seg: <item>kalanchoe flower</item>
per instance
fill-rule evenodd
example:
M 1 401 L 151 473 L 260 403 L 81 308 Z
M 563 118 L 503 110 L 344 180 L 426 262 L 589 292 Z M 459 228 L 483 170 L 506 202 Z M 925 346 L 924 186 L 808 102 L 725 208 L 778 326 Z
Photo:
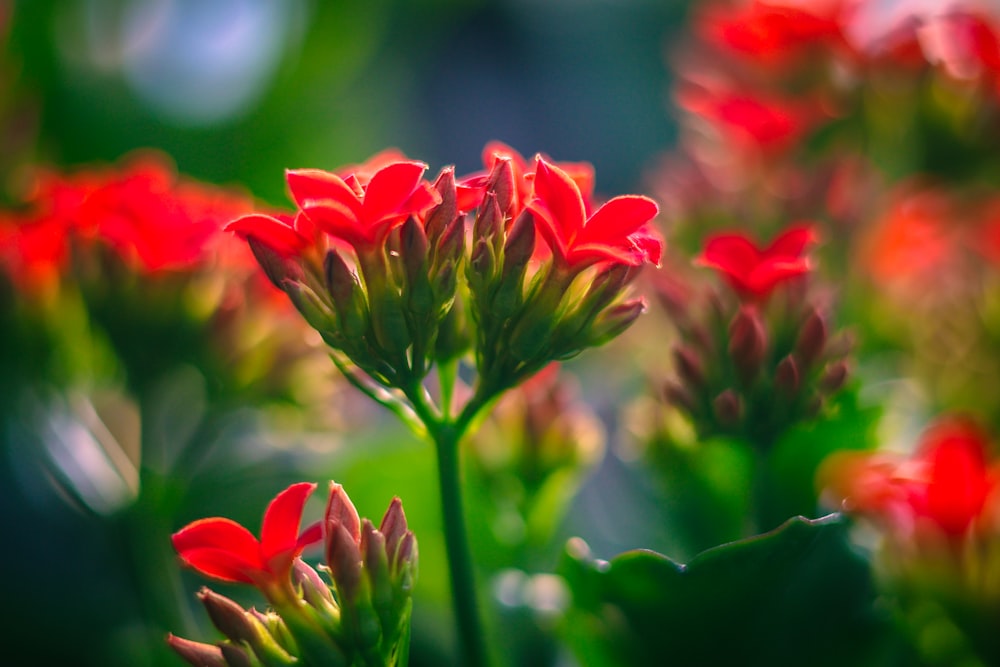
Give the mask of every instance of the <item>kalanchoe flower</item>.
M 1000 467 L 987 463 L 989 443 L 986 435 L 976 423 L 961 417 L 949 417 L 940 420 L 925 431 L 913 455 L 908 457 L 886 453 L 840 453 L 828 459 L 821 473 L 821 480 L 831 497 L 840 501 L 845 511 L 873 520 L 892 535 L 892 539 L 933 548 L 934 543 L 942 537 L 958 546 L 973 532 L 993 530 L 992 521 L 1000 507 L 996 506 Z
M 198 595 L 215 627 L 227 638 L 214 646 L 169 636 L 168 643 L 182 658 L 194 665 L 297 665 L 305 667 L 366 665 L 392 667 L 406 665 L 412 590 L 416 576 L 417 547 L 398 498 L 392 501 L 378 529 L 367 519 L 361 519 L 341 485 L 332 482 L 324 518 L 296 537 L 303 505 L 316 484 L 298 483 L 283 491 L 267 508 L 260 542 L 239 525 L 224 519 L 208 519 L 193 523 L 174 536 L 174 543 L 184 561 L 205 575 L 219 580 L 252 583 L 262 590 L 273 608 L 264 612 L 246 610 L 230 599 L 204 588 Z M 327 584 L 319 572 L 298 557 L 305 545 L 319 541 L 324 542 L 325 570 L 332 582 Z
M 290 486 L 272 500 L 264 515 L 260 540 L 238 523 L 226 518 L 211 518 L 198 520 L 186 526 L 172 536 L 172 543 L 184 563 L 207 576 L 221 581 L 250 583 L 260 587 L 265 594 L 279 594 L 289 589 L 293 561 L 310 545 L 321 540 L 322 534 L 320 526 L 316 523 L 300 533 L 299 526 L 305 502 L 315 488 L 315 484 L 303 482 Z
M 764 300 L 780 285 L 798 276 L 808 273 L 812 268 L 811 260 L 804 253 L 818 238 L 816 231 L 811 226 L 797 225 L 789 228 L 773 240 L 768 247 L 761 249 L 743 233 L 718 234 L 708 239 L 703 252 L 695 261 L 699 264 L 716 269 L 733 289 L 744 298 L 750 300 Z
M 610 200 L 589 216 L 580 188 L 565 171 L 539 157 L 534 179 L 534 197 L 528 205 L 536 220 L 538 231 L 552 250 L 556 263 L 578 271 L 599 261 L 638 266 L 648 262 L 658 266 L 662 251 L 662 242 L 648 225 L 658 212 L 658 207 L 654 201 L 646 197 L 635 195 L 618 196 Z

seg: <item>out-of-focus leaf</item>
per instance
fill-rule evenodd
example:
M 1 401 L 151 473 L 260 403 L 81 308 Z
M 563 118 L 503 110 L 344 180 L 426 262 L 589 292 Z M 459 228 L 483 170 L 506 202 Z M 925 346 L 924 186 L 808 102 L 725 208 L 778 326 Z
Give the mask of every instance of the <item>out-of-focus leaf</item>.
M 874 665 L 889 623 L 874 605 L 875 593 L 868 564 L 848 543 L 845 521 L 837 514 L 812 521 L 797 516 L 770 533 L 708 549 L 684 566 L 658 553 L 641 550 L 626 552 L 607 562 L 592 559 L 582 541 L 572 540 L 560 569 L 572 592 L 572 603 L 564 620 L 563 634 L 583 664 L 598 666 L 627 665 L 767 665 Z

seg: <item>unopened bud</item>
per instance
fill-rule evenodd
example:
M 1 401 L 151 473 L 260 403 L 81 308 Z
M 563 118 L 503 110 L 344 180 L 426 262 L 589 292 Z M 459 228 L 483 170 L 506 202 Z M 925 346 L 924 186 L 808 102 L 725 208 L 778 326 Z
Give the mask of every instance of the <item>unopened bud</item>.
M 342 602 L 349 603 L 353 601 L 357 593 L 361 577 L 361 556 L 358 544 L 343 525 L 335 525 L 330 521 L 327 526 L 326 562 Z
M 602 345 L 616 337 L 628 329 L 645 310 L 645 302 L 641 299 L 635 299 L 612 307 L 599 315 L 595 320 L 590 333 L 588 344 L 592 346 Z
M 357 542 L 360 538 L 360 528 L 361 524 L 359 515 L 349 496 L 340 484 L 331 481 L 329 487 L 329 495 L 324 516 L 324 528 L 343 526 L 353 541 Z M 327 540 L 332 536 L 327 535 Z
M 289 298 L 310 326 L 320 332 L 334 332 L 337 327 L 337 320 L 333 310 L 322 299 L 316 292 L 303 283 L 286 279 L 284 289 Z
M 456 262 L 460 259 L 464 251 L 466 218 L 463 214 L 456 217 L 443 233 L 434 249 L 434 266 L 440 265 L 449 260 Z
M 673 354 L 676 370 L 681 379 L 688 385 L 695 388 L 703 387 L 705 378 L 703 365 L 702 361 L 693 349 L 685 345 L 681 345 L 673 349 Z
M 249 235 L 247 241 L 254 256 L 268 278 L 278 289 L 285 290 L 284 283 L 287 280 L 301 280 L 303 276 L 303 270 L 295 259 L 283 256 L 264 243 Z
M 492 277 L 495 266 L 495 261 L 492 248 L 489 242 L 485 239 L 480 238 L 475 240 L 469 267 L 475 273 L 476 279 L 480 282 L 487 281 Z
M 791 397 L 798 391 L 800 380 L 800 374 L 797 363 L 791 355 L 786 355 L 778 364 L 775 371 L 775 377 L 774 382 L 775 388 L 787 397 Z
M 446 229 L 452 224 L 457 215 L 457 202 L 456 185 L 453 166 L 443 168 L 433 186 L 441 196 L 441 203 L 427 214 L 425 226 L 427 236 L 432 245 L 438 243 Z
M 487 198 L 493 194 L 502 218 L 508 215 L 516 192 L 513 170 L 510 157 L 506 156 L 496 155 L 486 184 Z
M 762 321 L 754 306 L 742 306 L 732 321 L 729 330 L 729 343 L 728 350 L 741 381 L 745 384 L 752 382 L 759 372 L 765 356 L 767 347 L 767 335 Z
M 819 381 L 820 388 L 827 394 L 833 393 L 842 388 L 847 378 L 849 370 L 846 360 L 838 360 L 828 365 L 825 369 Z
M 727 389 L 718 395 L 713 401 L 713 411 L 717 420 L 721 425 L 729 427 L 737 425 L 742 417 L 743 408 L 741 399 L 736 392 L 731 389 Z
M 807 368 L 813 364 L 822 353 L 826 343 L 828 333 L 826 324 L 823 317 L 817 309 L 811 309 L 804 322 L 795 345 L 795 357 L 801 364 L 803 368 Z
M 408 530 L 407 524 L 400 497 L 394 497 L 384 515 L 378 531 L 384 536 L 386 553 L 389 559 L 393 561 L 402 539 Z
M 494 193 L 488 192 L 480 208 L 473 225 L 473 242 L 477 243 L 482 239 L 492 242 L 496 239 L 502 237 L 504 226 L 503 216 Z
M 228 638 L 236 642 L 243 641 L 253 644 L 260 634 L 261 629 L 255 625 L 256 619 L 252 618 L 238 603 L 203 586 L 197 596 L 205 607 L 214 626 Z
M 533 215 L 526 211 L 517 217 L 512 224 L 504 246 L 504 261 L 502 274 L 505 279 L 511 274 L 522 275 L 526 266 L 534 251 L 536 234 Z
M 427 276 L 427 261 L 429 244 L 427 236 L 423 227 L 414 216 L 409 216 L 400 229 L 401 253 L 408 281 L 411 285 L 415 283 L 417 278 L 422 275 Z
M 229 667 L 254 667 L 254 663 L 245 650 L 238 646 L 232 644 L 224 643 L 219 646 L 225 660 L 225 664 Z
M 227 667 L 227 662 L 218 646 L 197 642 L 178 637 L 172 634 L 168 634 L 167 639 L 168 646 L 184 660 L 195 667 Z
M 293 582 L 301 589 L 303 599 L 313 607 L 320 607 L 326 604 L 333 604 L 334 600 L 329 588 L 313 567 L 298 558 L 293 562 Z

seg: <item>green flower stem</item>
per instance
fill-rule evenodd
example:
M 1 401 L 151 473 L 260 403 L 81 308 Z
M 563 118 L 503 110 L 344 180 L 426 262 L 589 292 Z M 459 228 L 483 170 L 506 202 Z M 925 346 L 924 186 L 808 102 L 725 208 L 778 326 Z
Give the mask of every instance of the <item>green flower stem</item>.
M 485 647 L 477 599 L 475 576 L 465 521 L 460 480 L 460 455 L 459 444 L 464 428 L 457 425 L 445 424 L 430 430 L 436 445 L 444 533 L 451 585 L 452 600 L 462 665 L 466 667 L 481 667 L 487 664 Z
M 475 574 L 465 520 L 460 474 L 460 442 L 473 420 L 488 401 L 483 401 L 479 393 L 467 404 L 456 418 L 437 417 L 422 391 L 412 388 L 406 393 L 416 413 L 424 423 L 436 449 L 444 534 L 459 652 L 463 667 L 485 667 L 488 662 L 478 603 Z

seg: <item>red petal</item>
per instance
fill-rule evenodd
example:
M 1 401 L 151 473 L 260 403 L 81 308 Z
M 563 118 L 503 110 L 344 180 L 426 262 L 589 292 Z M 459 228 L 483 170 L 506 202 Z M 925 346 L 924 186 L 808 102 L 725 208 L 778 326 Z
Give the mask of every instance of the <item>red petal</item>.
M 303 208 L 303 214 L 317 227 L 327 234 L 344 240 L 354 245 L 362 244 L 367 241 L 373 240 L 374 236 L 373 231 L 363 224 L 351 208 L 333 200 L 328 200 L 320 204 L 309 205 Z
M 577 234 L 583 229 L 586 214 L 583 199 L 575 182 L 564 172 L 557 167 L 548 163 L 544 159 L 538 158 L 534 180 L 534 193 L 536 198 L 541 201 L 551 217 L 553 229 L 564 244 L 571 246 Z
M 373 224 L 387 217 L 399 214 L 416 190 L 427 167 L 424 163 L 416 161 L 403 161 L 385 166 L 374 174 L 367 186 L 363 206 L 363 220 L 369 224 Z
M 789 228 L 775 239 L 768 248 L 764 250 L 762 254 L 767 257 L 799 257 L 809 245 L 819 240 L 819 235 L 812 226 L 801 225 Z
M 789 261 L 766 261 L 753 268 L 748 275 L 742 277 L 745 289 L 756 296 L 761 297 L 770 293 L 776 285 L 790 278 L 809 272 L 811 268 L 811 263 L 806 257 Z
M 232 552 L 223 549 L 211 548 L 200 548 L 186 551 L 181 555 L 182 560 L 188 565 L 203 574 L 216 579 L 229 582 L 255 583 L 255 578 L 251 575 L 263 572 L 262 567 L 254 562 L 248 562 Z
M 706 243 L 705 249 L 696 262 L 702 265 L 718 269 L 742 281 L 757 265 L 760 261 L 760 253 L 754 244 L 742 234 L 735 233 L 718 235 L 710 238 Z
M 576 238 L 577 243 L 595 244 L 600 243 L 618 246 L 626 244 L 629 236 L 644 226 L 658 214 L 658 206 L 653 200 L 640 196 L 620 196 L 608 201 L 593 214 Z
M 304 209 L 312 205 L 319 203 L 337 202 L 342 206 L 352 211 L 356 217 L 360 216 L 362 205 L 356 192 L 339 176 L 330 172 L 316 169 L 303 169 L 301 170 L 291 170 L 286 173 L 286 178 L 292 197 L 300 208 Z
M 240 553 L 251 559 L 257 555 L 259 543 L 249 530 L 231 519 L 217 517 L 198 520 L 189 524 L 171 536 L 173 547 L 180 553 L 189 549 L 214 548 L 224 548 L 236 553 Z
M 536 200 L 529 208 L 535 220 L 536 230 L 543 238 L 548 247 L 557 258 L 564 263 L 568 261 L 568 254 L 569 250 L 556 222 L 553 221 L 551 214 L 540 201 Z M 541 246 L 536 245 L 536 249 Z
M 290 486 L 273 499 L 265 512 L 261 530 L 261 556 L 265 562 L 270 561 L 277 553 L 295 550 L 303 510 L 308 497 L 316 487 L 316 483 L 302 482 Z
M 309 239 L 298 232 L 289 224 L 275 217 L 261 214 L 252 214 L 238 218 L 226 226 L 225 230 L 238 234 L 241 238 L 254 237 L 275 251 L 285 256 L 298 255 L 309 243 Z

